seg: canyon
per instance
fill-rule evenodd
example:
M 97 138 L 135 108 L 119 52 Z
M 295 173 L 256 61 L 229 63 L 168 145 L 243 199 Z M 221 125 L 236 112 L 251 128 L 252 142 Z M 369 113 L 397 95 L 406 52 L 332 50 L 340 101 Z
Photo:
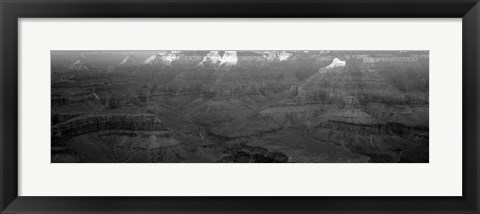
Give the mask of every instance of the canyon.
M 51 117 L 52 135 L 52 162 L 99 162 L 244 163 L 396 163 L 402 162 L 429 163 L 429 51 L 328 51 L 306 50 L 168 50 L 159 51 L 52 51 Z

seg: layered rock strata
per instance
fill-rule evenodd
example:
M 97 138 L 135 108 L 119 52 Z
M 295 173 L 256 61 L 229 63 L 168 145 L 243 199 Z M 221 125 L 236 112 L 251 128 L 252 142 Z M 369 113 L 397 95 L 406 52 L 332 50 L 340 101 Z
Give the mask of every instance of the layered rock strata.
M 83 115 L 61 123 L 52 126 L 52 142 L 62 143 L 73 137 L 89 133 L 110 130 L 120 130 L 143 131 L 161 131 L 167 133 L 171 132 L 158 118 L 151 114 L 137 114 L 133 115 L 123 114 L 105 114 L 103 115 Z

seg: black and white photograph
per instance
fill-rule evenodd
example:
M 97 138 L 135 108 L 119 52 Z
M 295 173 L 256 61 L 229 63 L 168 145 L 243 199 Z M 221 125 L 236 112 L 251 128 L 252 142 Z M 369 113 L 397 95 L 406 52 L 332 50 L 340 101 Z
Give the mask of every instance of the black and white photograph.
M 51 163 L 429 163 L 429 50 L 51 50 Z

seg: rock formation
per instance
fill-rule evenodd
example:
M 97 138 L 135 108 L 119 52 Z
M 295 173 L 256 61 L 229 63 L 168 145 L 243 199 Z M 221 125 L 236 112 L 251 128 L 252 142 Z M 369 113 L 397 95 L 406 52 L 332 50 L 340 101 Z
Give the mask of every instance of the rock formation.
M 362 68 L 356 68 L 335 58 L 332 64 L 320 69 L 317 73 L 304 80 L 303 84 L 298 87 L 298 95 L 293 99 L 297 102 L 317 102 L 321 100 L 333 102 L 342 102 L 343 97 L 352 95 L 365 101 L 381 99 L 388 100 L 392 102 L 400 102 L 404 100 L 404 94 L 394 86 L 389 83 L 388 79 L 377 72 L 365 70 Z
M 206 54 L 202 60 L 197 66 L 203 67 L 203 66 L 219 68 L 221 67 L 226 68 L 231 67 L 236 65 L 238 61 L 237 51 L 210 51 L 210 52 Z
M 67 68 L 68 71 L 75 72 L 81 72 L 88 71 L 90 70 L 89 66 L 87 66 L 82 60 L 78 60 L 76 61 Z
M 263 56 L 267 62 L 280 62 L 288 60 L 293 54 L 289 52 L 285 51 L 265 51 L 263 54 Z
M 341 109 L 333 113 L 328 120 L 333 121 L 346 123 L 353 124 L 372 125 L 376 125 L 385 124 L 385 123 L 372 117 L 361 109 L 361 106 L 357 98 L 353 96 L 344 96 L 344 107 Z
M 142 64 L 142 62 L 139 58 L 132 55 L 127 55 L 119 64 L 119 66 L 123 66 L 130 67 L 138 66 Z
M 83 115 L 61 123 L 56 124 L 52 128 L 52 140 L 61 143 L 73 137 L 89 133 L 110 130 L 147 131 L 161 131 L 167 133 L 171 131 L 164 126 L 162 122 L 154 115 L 148 114 L 138 114 L 134 115 L 124 114 L 98 114 L 96 115 Z
M 181 59 L 183 55 L 181 51 L 169 51 L 171 52 L 165 51 L 163 51 L 153 55 L 146 59 L 143 63 L 144 65 L 155 66 L 160 66 L 158 65 L 167 66 L 171 66 L 173 62 Z
M 346 61 L 343 61 L 337 58 L 334 58 L 331 64 L 325 67 L 324 70 L 325 71 L 338 67 L 345 67 L 346 63 Z
M 402 134 L 402 132 L 416 133 L 421 137 L 422 131 L 420 132 L 404 127 L 410 131 L 402 130 L 398 127 L 390 125 L 383 121 L 379 120 L 364 112 L 358 100 L 354 97 L 349 96 L 345 98 L 344 108 L 330 114 L 326 114 L 317 118 L 317 124 L 311 133 L 314 138 L 325 142 L 329 142 L 347 147 L 353 152 L 367 155 L 371 157 L 373 162 L 399 162 L 401 158 L 401 151 L 407 149 L 412 143 L 413 137 Z M 419 142 L 421 145 L 423 142 Z

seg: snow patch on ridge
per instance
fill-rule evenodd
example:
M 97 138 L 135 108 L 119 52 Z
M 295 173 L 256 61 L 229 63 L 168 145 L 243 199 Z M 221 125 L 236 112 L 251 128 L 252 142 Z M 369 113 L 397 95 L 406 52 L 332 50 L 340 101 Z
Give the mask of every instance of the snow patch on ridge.
M 327 66 L 323 68 L 321 68 L 319 69 L 319 73 L 325 73 L 329 70 L 336 68 L 338 68 L 345 67 L 346 65 L 346 61 L 343 61 L 337 58 L 334 58 L 332 62 L 332 63 Z
M 222 58 L 221 57 L 220 65 L 225 66 L 233 66 L 237 64 L 238 60 L 237 52 L 235 51 L 225 51 L 225 52 Z
M 275 61 L 279 62 L 284 61 L 289 59 L 293 54 L 286 51 L 266 51 L 263 53 L 263 57 L 264 57 L 266 61 L 271 62 L 275 62 Z
M 167 52 L 165 51 L 161 51 L 163 52 L 160 52 L 149 57 L 145 60 L 144 60 L 143 64 L 149 65 L 153 65 L 160 64 L 161 62 L 161 60 L 162 56 L 167 54 Z
M 172 62 L 176 60 L 179 60 L 182 56 L 182 55 L 181 51 L 171 51 L 171 52 L 162 57 L 163 62 L 169 65 L 171 65 Z
M 182 55 L 181 51 L 174 51 L 166 52 L 168 51 L 163 51 L 161 52 L 160 52 L 151 56 L 144 61 L 143 64 L 148 65 L 164 65 L 171 66 L 171 63 L 176 60 L 179 60 L 182 56 Z
M 219 51 L 211 51 L 205 55 L 202 60 L 197 66 L 202 66 L 211 65 L 219 67 L 229 67 L 234 66 L 237 64 L 238 60 L 237 51 L 225 51 L 222 56 Z
M 331 64 L 325 67 L 325 69 L 331 69 L 337 67 L 344 67 L 346 65 L 346 61 L 343 61 L 337 58 L 334 58 Z
M 119 63 L 121 64 L 130 64 L 131 60 L 131 55 L 129 55 L 123 59 L 124 60 Z

